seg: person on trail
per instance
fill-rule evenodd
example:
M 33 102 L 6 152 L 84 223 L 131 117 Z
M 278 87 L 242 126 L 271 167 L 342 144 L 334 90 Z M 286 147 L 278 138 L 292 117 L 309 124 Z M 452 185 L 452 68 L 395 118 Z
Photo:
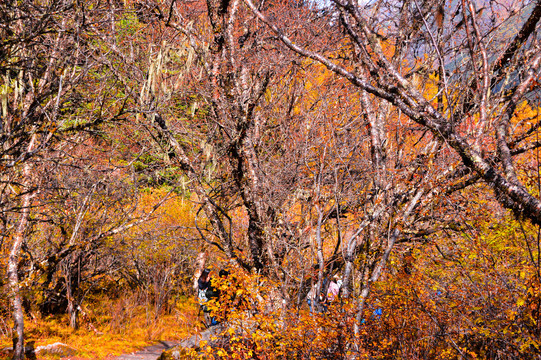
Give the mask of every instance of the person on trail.
M 334 295 L 334 289 L 337 285 L 333 281 L 329 282 L 327 275 L 323 279 L 320 290 L 319 291 L 319 295 L 317 295 L 317 282 L 313 285 L 307 296 L 307 301 L 311 314 L 315 309 L 319 312 L 326 312 L 327 310 L 328 301 L 330 288 L 331 288 Z M 333 297 L 333 300 L 337 296 L 337 292 Z M 317 299 L 317 305 L 315 304 Z
M 338 297 L 342 281 L 340 280 L 338 275 L 335 275 L 332 280 L 329 284 L 327 292 L 327 297 L 326 302 L 328 303 L 333 301 Z
M 200 305 L 203 306 L 208 300 L 206 296 L 206 291 L 210 285 L 210 270 L 208 269 L 204 269 L 200 276 L 198 280 L 198 300 Z
M 213 326 L 218 324 L 215 318 L 210 315 L 210 311 L 207 306 L 208 302 L 213 299 L 218 298 L 220 292 L 212 286 L 211 281 L 210 273 L 210 269 L 205 269 L 198 280 L 198 299 L 200 307 L 204 314 L 205 324 L 208 327 Z
M 327 277 L 324 280 L 321 291 L 321 298 L 320 302 L 322 307 L 322 312 L 327 312 L 329 304 L 337 298 L 339 294 L 341 283 L 338 275 L 334 275 L 334 277 L 329 281 Z

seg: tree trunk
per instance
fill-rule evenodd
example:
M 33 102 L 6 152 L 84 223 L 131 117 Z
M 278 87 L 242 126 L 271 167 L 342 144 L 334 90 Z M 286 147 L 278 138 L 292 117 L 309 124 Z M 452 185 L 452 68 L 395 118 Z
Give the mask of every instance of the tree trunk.
M 10 300 L 13 310 L 14 331 L 13 338 L 13 347 L 14 351 L 13 360 L 17 360 L 24 359 L 24 321 L 22 303 L 20 295 L 17 267 L 20 251 L 24 236 L 24 230 L 27 226 L 22 223 L 26 222 L 24 210 L 19 225 L 9 257 L 8 262 L 8 272 L 9 294 Z M 18 230 L 22 228 L 22 233 Z
M 76 304 L 74 302 L 72 297 L 70 296 L 68 299 L 68 304 L 67 311 L 68 309 L 70 327 L 75 330 L 78 326 L 78 321 L 77 323 L 78 317 L 78 308 Z
M 7 274 L 9 287 L 9 296 L 13 311 L 14 330 L 13 343 L 14 354 L 13 355 L 13 360 L 19 360 L 24 359 L 24 317 L 19 285 L 18 272 L 18 263 L 28 224 L 32 193 L 28 188 L 30 183 L 31 164 L 28 162 L 24 165 L 23 172 L 23 180 L 26 184 L 26 192 L 23 196 L 21 207 L 21 215 L 13 238 L 13 242 L 8 261 L 8 270 Z M 35 133 L 32 137 L 28 146 L 28 152 L 32 151 L 36 138 Z

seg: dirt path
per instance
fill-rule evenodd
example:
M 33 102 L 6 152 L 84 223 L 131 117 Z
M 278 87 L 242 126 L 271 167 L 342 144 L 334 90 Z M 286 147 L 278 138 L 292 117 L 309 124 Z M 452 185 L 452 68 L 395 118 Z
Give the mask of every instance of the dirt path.
M 120 356 L 112 358 L 111 360 L 156 360 L 160 356 L 163 351 L 171 348 L 179 344 L 179 342 L 161 341 L 156 344 L 145 348 L 139 351 L 129 354 L 120 355 Z
M 181 345 L 173 352 L 183 348 L 193 348 L 198 346 L 201 341 L 210 341 L 212 337 L 224 330 L 225 326 L 221 324 L 205 330 L 179 342 L 161 341 L 154 345 L 143 349 L 143 350 L 130 354 L 126 354 L 110 359 L 111 360 L 156 360 L 161 355 L 163 351 L 170 349 L 177 345 Z

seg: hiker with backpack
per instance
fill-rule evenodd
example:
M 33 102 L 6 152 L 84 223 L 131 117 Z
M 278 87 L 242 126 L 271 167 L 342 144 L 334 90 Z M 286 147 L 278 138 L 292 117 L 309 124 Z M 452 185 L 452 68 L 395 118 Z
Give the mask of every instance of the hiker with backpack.
M 211 281 L 210 273 L 210 269 L 204 269 L 198 281 L 198 300 L 200 307 L 200 311 L 202 310 L 204 314 L 205 324 L 208 327 L 213 326 L 219 324 L 214 317 L 210 315 L 210 311 L 207 305 L 208 302 L 219 297 L 219 290 L 213 287 Z

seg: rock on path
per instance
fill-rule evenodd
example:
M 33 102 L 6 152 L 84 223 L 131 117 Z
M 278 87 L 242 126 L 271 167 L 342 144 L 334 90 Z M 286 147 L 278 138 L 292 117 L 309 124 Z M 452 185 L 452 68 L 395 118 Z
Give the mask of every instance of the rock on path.
M 182 341 L 176 346 L 166 350 L 162 353 L 158 360 L 174 360 L 185 359 L 185 357 L 188 353 L 190 349 L 195 349 L 199 348 L 200 342 L 205 341 L 209 344 L 213 344 L 213 338 L 217 335 L 225 330 L 226 326 L 225 324 L 220 324 L 207 329 L 204 331 L 194 335 Z

